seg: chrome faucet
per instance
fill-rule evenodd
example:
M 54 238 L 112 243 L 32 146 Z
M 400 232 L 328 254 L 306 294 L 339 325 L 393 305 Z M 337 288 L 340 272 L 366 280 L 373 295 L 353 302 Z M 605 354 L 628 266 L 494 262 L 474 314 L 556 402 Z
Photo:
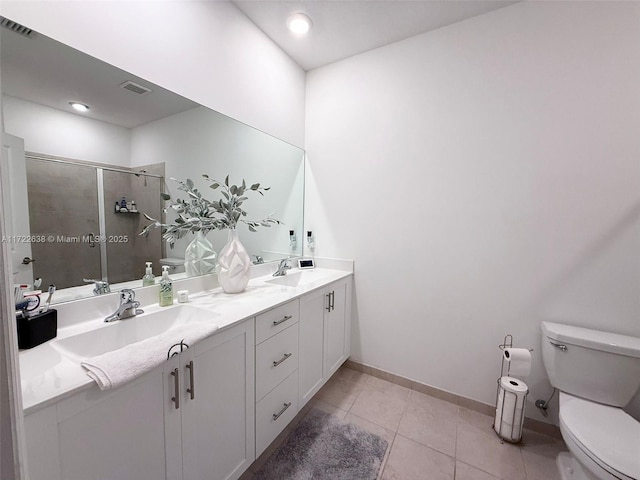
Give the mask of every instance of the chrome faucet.
M 292 268 L 290 264 L 289 265 L 290 258 L 286 258 L 281 260 L 277 269 L 273 274 L 274 277 L 282 276 L 286 275 L 287 271 L 288 270 Z
M 255 265 L 262 264 L 264 263 L 264 258 L 258 255 L 253 255 L 255 259 L 252 263 Z
M 108 316 L 104 320 L 104 322 L 111 322 L 131 317 L 143 313 L 143 310 L 138 308 L 141 302 L 135 301 L 135 292 L 130 289 L 123 289 L 120 293 L 120 304 L 116 312 Z
M 110 286 L 108 281 L 102 280 L 96 280 L 83 278 L 83 281 L 89 283 L 94 283 L 94 287 L 93 292 L 94 295 L 100 295 L 108 293 L 111 293 Z

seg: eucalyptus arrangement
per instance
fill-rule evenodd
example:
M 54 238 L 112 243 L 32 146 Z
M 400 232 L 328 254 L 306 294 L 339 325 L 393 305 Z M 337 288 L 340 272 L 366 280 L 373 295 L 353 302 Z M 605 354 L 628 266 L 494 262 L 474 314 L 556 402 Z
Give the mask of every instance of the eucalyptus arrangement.
M 273 213 L 261 220 L 257 221 L 247 220 L 247 213 L 242 206 L 247 199 L 247 192 L 256 192 L 261 195 L 271 187 L 263 187 L 258 183 L 248 186 L 243 178 L 241 185 L 231 184 L 228 174 L 223 182 L 214 179 L 203 173 L 203 177 L 209 184 L 209 188 L 215 190 L 219 188 L 222 198 L 217 201 L 212 201 L 204 197 L 190 178 L 183 182 L 172 177 L 179 185 L 177 189 L 186 193 L 186 199 L 176 198 L 174 201 L 168 193 L 161 193 L 163 200 L 172 202 L 164 208 L 165 214 L 170 208 L 176 212 L 177 218 L 171 223 L 164 223 L 145 214 L 145 218 L 151 222 L 143 228 L 140 235 L 147 235 L 152 228 L 163 228 L 163 237 L 173 249 L 175 241 L 183 237 L 189 232 L 194 233 L 201 232 L 205 235 L 213 230 L 235 230 L 240 222 L 247 225 L 250 231 L 255 232 L 258 227 L 269 227 L 273 224 L 282 223 L 273 217 Z

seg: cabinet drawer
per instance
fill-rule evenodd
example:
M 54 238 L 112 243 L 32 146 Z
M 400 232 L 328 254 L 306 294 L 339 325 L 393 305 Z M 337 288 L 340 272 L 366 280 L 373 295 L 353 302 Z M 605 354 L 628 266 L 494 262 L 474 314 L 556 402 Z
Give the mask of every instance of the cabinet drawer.
M 297 372 L 294 372 L 259 402 L 256 404 L 256 456 L 257 458 L 277 436 L 293 419 L 297 413 L 298 409 L 298 377 Z
M 276 335 L 256 346 L 256 399 L 259 400 L 275 387 L 298 368 L 298 323 L 295 323 Z
M 264 313 L 256 317 L 256 345 L 269 338 L 297 322 L 299 317 L 299 300 L 294 300 Z

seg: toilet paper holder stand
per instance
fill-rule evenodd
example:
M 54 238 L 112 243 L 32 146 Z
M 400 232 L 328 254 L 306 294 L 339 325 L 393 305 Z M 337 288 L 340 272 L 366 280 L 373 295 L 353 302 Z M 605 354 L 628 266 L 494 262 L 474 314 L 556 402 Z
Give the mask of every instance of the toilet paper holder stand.
M 498 413 L 498 408 L 501 386 L 501 378 L 505 376 L 509 376 L 511 364 L 505 358 L 502 354 L 500 375 L 497 380 L 497 387 L 495 404 L 496 406 L 496 418 L 494 422 L 493 429 L 500 438 L 501 442 L 506 441 L 510 443 L 518 443 L 522 441 L 522 427 L 524 416 L 524 405 L 528 391 L 524 395 L 522 402 L 522 407 L 518 418 L 516 418 L 518 408 L 515 408 L 511 415 L 511 428 L 504 428 L 505 424 L 504 420 L 505 406 L 507 403 L 507 394 L 516 395 L 505 390 L 500 413 Z M 503 351 L 508 348 L 513 348 L 513 335 L 507 334 L 504 338 L 503 343 L 499 345 L 499 349 Z M 530 352 L 534 349 L 528 349 Z
M 511 334 L 507 334 L 504 338 L 503 343 L 498 346 L 500 350 L 504 352 L 505 349 L 509 348 L 513 348 L 513 337 Z M 501 356 L 502 360 L 501 367 L 500 378 L 504 376 L 509 376 L 511 363 L 505 360 L 504 354 Z M 528 351 L 532 352 L 535 350 L 529 347 Z

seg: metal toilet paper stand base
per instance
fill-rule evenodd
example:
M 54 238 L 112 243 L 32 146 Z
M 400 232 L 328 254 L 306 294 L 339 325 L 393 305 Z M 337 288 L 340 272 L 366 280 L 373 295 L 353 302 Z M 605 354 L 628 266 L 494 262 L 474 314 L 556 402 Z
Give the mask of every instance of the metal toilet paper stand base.
M 513 399 L 515 406 L 511 415 L 511 423 L 510 428 L 504 428 L 505 406 L 507 403 L 507 395 L 517 396 L 512 392 L 504 391 L 503 396 L 501 411 L 498 413 L 498 407 L 501 388 L 501 380 L 505 375 L 509 377 L 510 367 L 510 363 L 505 360 L 504 355 L 502 355 L 501 368 L 500 375 L 497 380 L 497 387 L 495 405 L 496 403 L 496 417 L 492 427 L 500 439 L 502 444 L 505 440 L 510 443 L 520 443 L 522 440 L 522 428 L 524 417 L 524 407 L 529 390 L 527 390 L 522 399 L 522 407 L 518 416 L 517 413 L 518 398 Z M 508 348 L 513 348 L 513 335 L 507 334 L 499 348 L 503 351 Z M 498 417 L 501 421 L 497 422 Z M 497 429 L 496 425 L 500 425 Z M 528 350 L 533 352 L 533 349 Z M 509 411 L 506 415 L 509 416 Z

